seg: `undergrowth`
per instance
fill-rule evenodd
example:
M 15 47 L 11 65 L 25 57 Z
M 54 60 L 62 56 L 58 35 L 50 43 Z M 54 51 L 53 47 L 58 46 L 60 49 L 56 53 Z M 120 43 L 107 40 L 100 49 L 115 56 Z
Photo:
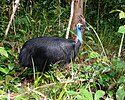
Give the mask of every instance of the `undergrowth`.
M 10 1 L 3 0 L 1 3 L 0 8 L 2 11 L 0 17 L 1 18 L 0 25 L 0 72 L 0 100 L 38 100 L 42 99 L 47 100 L 125 100 L 125 43 L 124 39 L 125 29 L 125 22 L 124 24 L 125 14 L 121 4 L 125 1 L 115 1 L 104 0 L 100 5 L 100 6 L 104 6 L 99 8 L 99 1 L 93 0 L 95 1 L 90 0 L 88 1 L 86 18 L 90 31 L 84 33 L 83 42 L 78 55 L 75 62 L 71 62 L 70 65 L 66 65 L 65 67 L 58 69 L 58 65 L 50 66 L 53 68 L 46 72 L 41 73 L 36 70 L 34 74 L 33 68 L 20 68 L 18 61 L 18 54 L 24 42 L 33 37 L 49 35 L 60 37 L 64 38 L 69 17 L 70 10 L 69 1 L 65 1 L 66 4 L 63 4 L 63 8 L 57 0 L 48 1 L 50 0 L 32 2 L 34 3 L 30 9 L 30 0 L 26 3 L 25 0 L 21 0 L 19 8 L 16 13 L 14 21 L 11 26 L 7 37 L 4 37 L 5 32 L 8 22 L 12 5 Z M 96 12 L 98 8 L 100 12 Z M 33 73 L 35 76 L 34 78 Z

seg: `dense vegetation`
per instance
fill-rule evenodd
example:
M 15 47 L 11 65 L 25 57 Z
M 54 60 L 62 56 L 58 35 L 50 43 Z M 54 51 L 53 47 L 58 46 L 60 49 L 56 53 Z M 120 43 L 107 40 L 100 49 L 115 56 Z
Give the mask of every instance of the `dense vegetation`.
M 42 73 L 39 72 L 33 73 L 32 68 L 24 69 L 19 66 L 18 59 L 18 55 L 23 44 L 23 43 L 31 38 L 41 36 L 55 36 L 65 38 L 66 28 L 67 28 L 70 14 L 70 1 L 66 0 L 60 0 L 64 2 L 60 2 L 57 0 L 21 0 L 17 10 L 13 21 L 11 25 L 7 36 L 5 36 L 5 32 L 12 12 L 12 5 L 13 5 L 11 0 L 2 0 L 0 3 L 0 66 L 0 100 L 6 100 L 10 98 L 16 100 L 38 100 L 42 99 L 61 100 L 70 100 L 74 99 L 83 100 L 99 100 L 100 97 L 103 100 L 121 100 L 125 99 L 125 41 L 124 37 L 125 31 L 125 0 L 88 0 L 86 4 L 86 10 L 84 10 L 85 17 L 87 21 L 90 31 L 84 33 L 83 42 L 78 56 L 75 62 L 65 67 L 60 70 L 57 69 L 58 64 L 51 67 L 54 68 L 50 71 Z M 31 78 L 33 74 L 35 74 L 35 80 Z

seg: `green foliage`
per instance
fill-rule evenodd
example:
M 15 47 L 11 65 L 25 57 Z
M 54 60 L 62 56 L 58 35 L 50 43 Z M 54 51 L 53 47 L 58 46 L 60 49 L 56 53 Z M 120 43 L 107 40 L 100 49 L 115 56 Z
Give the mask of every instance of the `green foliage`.
M 119 12 L 119 19 L 125 18 L 125 13 L 121 10 L 117 10 L 119 9 L 110 11 L 110 13 L 117 12 Z
M 0 3 L 0 12 L 1 10 L 0 19 L 0 67 L 0 100 L 7 100 L 10 94 L 11 99 L 16 100 L 38 100 L 42 99 L 53 100 L 84 100 L 101 100 L 99 99 L 108 100 L 108 99 L 115 100 L 125 100 L 125 54 L 124 50 L 125 44 L 124 38 L 125 30 L 125 12 L 124 8 L 125 0 L 111 0 L 113 1 L 105 0 L 87 0 L 86 7 L 86 13 L 85 17 L 87 21 L 90 28 L 90 32 L 85 32 L 82 46 L 81 46 L 79 54 L 75 62 L 58 70 L 57 69 L 58 65 L 50 66 L 54 69 L 45 73 L 36 72 L 29 68 L 25 71 L 24 69 L 19 67 L 18 58 L 18 54 L 24 42 L 31 38 L 41 36 L 55 36 L 64 38 L 68 24 L 70 13 L 70 0 L 60 0 L 61 4 L 58 0 L 39 0 L 35 1 L 29 0 L 21 0 L 13 21 L 11 24 L 9 32 L 7 38 L 4 37 L 8 22 L 12 13 L 12 4 L 11 0 L 2 0 Z M 34 72 L 35 77 L 35 81 L 31 78 Z M 72 35 L 75 32 L 71 30 Z M 117 52 L 119 56 L 117 58 Z
M 120 25 L 118 32 L 121 33 L 125 33 L 125 25 L 121 26 Z
M 96 52 L 90 52 L 89 57 L 90 58 L 98 58 L 100 55 Z
M 7 52 L 4 48 L 5 47 L 0 47 L 0 54 L 6 56 L 4 57 L 8 57 L 8 53 Z
M 125 92 L 124 87 L 120 86 L 116 93 L 116 96 L 117 100 L 124 100 L 125 94 Z
M 95 95 L 94 100 L 101 100 L 99 99 L 105 95 L 105 92 L 101 90 L 97 90 L 99 91 L 96 91 Z
M 1 68 L 0 66 L 0 71 L 4 73 L 4 74 L 8 74 L 9 70 L 8 68 Z

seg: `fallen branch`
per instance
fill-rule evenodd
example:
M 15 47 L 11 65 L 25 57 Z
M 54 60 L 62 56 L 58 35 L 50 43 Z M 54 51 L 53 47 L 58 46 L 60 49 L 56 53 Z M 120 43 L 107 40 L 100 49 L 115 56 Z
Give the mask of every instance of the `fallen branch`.
M 8 34 L 8 32 L 10 28 L 10 26 L 12 22 L 12 21 L 14 18 L 15 13 L 17 8 L 19 4 L 19 0 L 15 0 L 15 5 L 13 6 L 13 10 L 10 20 L 6 29 L 5 38 Z
M 43 100 L 47 100 L 46 96 L 40 92 L 33 89 L 30 89 L 28 86 L 27 88 L 29 92 L 33 92 L 41 96 L 42 98 L 43 96 Z
M 74 80 L 62 81 L 63 82 L 59 82 L 63 85 L 70 83 L 74 83 L 85 82 L 89 80 L 83 79 L 79 79 L 75 81 Z M 42 86 L 36 87 L 35 90 L 44 88 L 56 85 L 57 84 L 59 83 L 50 83 L 52 84 L 47 84 Z
M 71 12 L 69 22 L 66 34 L 66 39 L 68 39 L 69 35 L 70 28 L 73 17 L 74 9 L 74 0 L 72 0 L 71 7 Z

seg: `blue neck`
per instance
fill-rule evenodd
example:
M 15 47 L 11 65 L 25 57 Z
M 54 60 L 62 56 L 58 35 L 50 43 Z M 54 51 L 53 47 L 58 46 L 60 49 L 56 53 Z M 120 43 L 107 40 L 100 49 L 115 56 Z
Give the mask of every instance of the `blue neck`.
M 82 35 L 81 30 L 77 27 L 76 26 L 76 31 L 77 37 L 80 42 L 81 44 L 83 40 L 82 39 Z

